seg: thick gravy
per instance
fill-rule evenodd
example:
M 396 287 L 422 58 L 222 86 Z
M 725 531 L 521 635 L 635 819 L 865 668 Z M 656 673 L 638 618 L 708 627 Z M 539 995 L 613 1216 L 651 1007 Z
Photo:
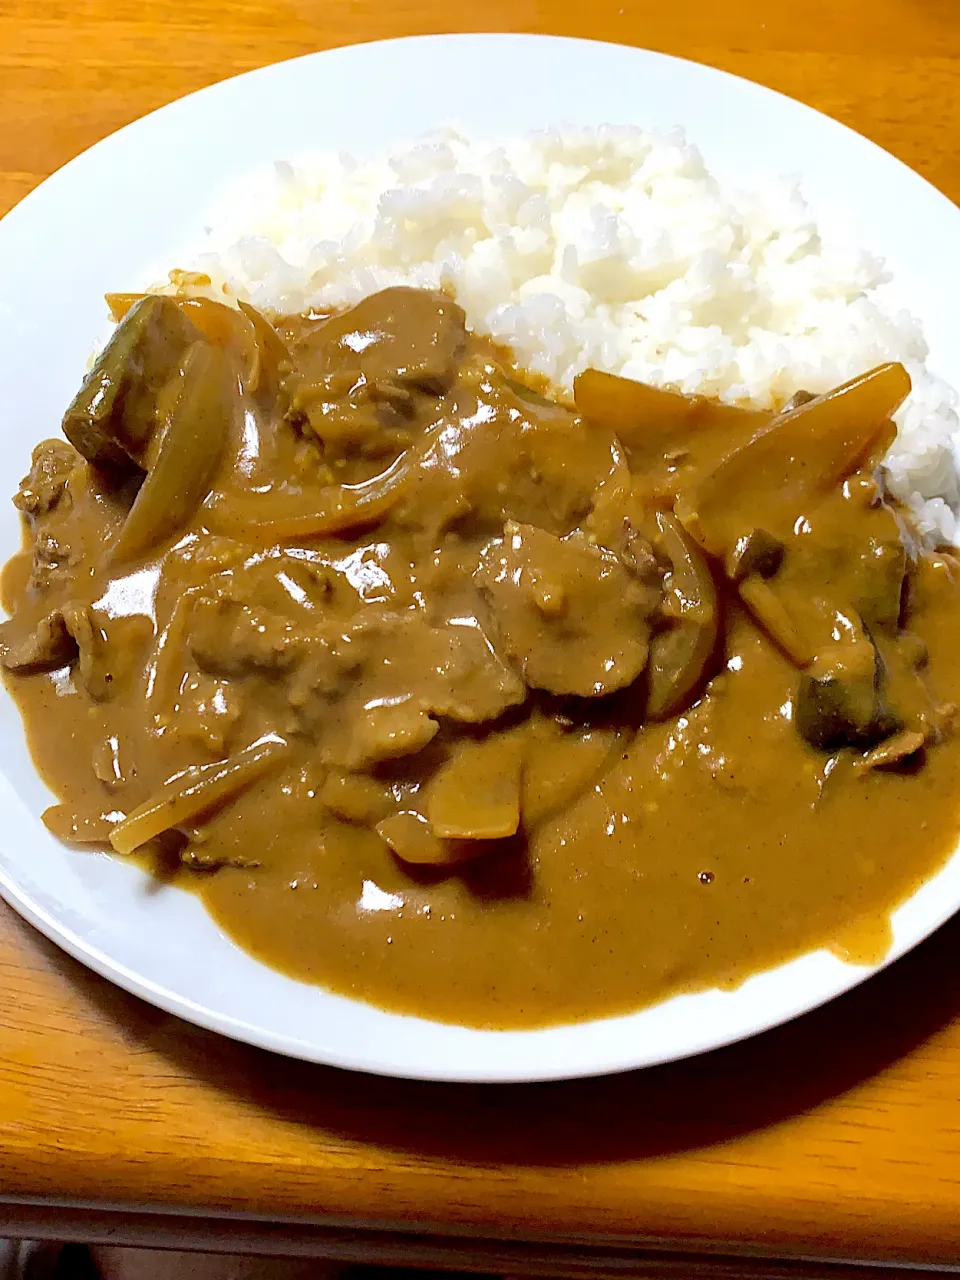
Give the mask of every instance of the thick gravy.
M 336 317 L 292 317 L 272 327 L 254 311 L 152 297 L 134 304 L 63 422 L 68 440 L 41 444 L 18 495 L 27 544 L 5 567 L 2 659 L 39 771 L 63 800 L 45 818 L 61 839 L 116 850 L 200 894 L 215 919 L 249 951 L 287 973 L 385 1007 L 482 1027 L 534 1026 L 630 1011 L 679 991 L 736 983 L 758 970 L 823 944 L 849 959 L 879 959 L 888 943 L 888 916 L 952 851 L 960 830 L 960 744 L 952 725 L 960 693 L 960 581 L 953 556 L 919 551 L 903 514 L 883 499 L 874 476 L 906 378 L 896 365 L 779 417 L 737 412 L 588 372 L 577 385 L 577 413 L 532 391 L 496 348 L 465 331 L 461 311 L 444 296 L 397 288 Z

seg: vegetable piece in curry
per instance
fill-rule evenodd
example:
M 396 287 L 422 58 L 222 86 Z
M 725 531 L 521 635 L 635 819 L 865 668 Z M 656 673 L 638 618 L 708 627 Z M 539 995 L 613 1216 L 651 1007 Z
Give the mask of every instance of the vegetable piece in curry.
M 576 380 L 574 405 L 550 401 L 490 343 L 467 331 L 461 309 L 444 295 L 396 287 L 337 315 L 268 319 L 249 307 L 167 297 L 123 298 L 121 321 L 63 420 L 66 439 L 41 443 L 18 494 L 26 545 L 6 566 L 2 661 L 40 772 L 62 799 L 44 817 L 60 839 L 129 856 L 200 894 L 217 921 L 254 954 L 288 973 L 394 1009 L 480 1026 L 533 1026 L 624 1012 L 684 990 L 736 983 L 751 973 L 822 944 L 853 958 L 875 958 L 889 912 L 942 863 L 957 839 L 960 571 L 951 552 L 922 549 L 906 514 L 884 493 L 881 466 L 909 380 L 900 365 L 885 365 L 822 398 L 802 397 L 778 414 L 746 412 L 588 370 Z

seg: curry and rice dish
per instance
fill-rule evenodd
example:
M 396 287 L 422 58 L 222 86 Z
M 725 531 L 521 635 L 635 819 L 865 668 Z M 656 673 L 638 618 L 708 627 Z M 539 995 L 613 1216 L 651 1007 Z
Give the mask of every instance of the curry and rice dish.
M 574 405 L 553 400 L 489 341 L 467 330 L 462 310 L 443 293 L 391 287 L 340 313 L 268 319 L 250 306 L 154 295 L 113 300 L 121 322 L 63 420 L 65 438 L 40 444 L 16 498 L 27 540 L 5 569 L 2 661 L 40 772 L 62 800 L 44 818 L 61 840 L 115 851 L 198 893 L 217 922 L 249 952 L 290 975 L 390 1008 L 483 1027 L 535 1026 L 631 1011 L 676 992 L 727 984 L 820 945 L 853 959 L 879 959 L 887 943 L 889 914 L 953 849 L 958 833 L 960 567 L 949 552 L 925 549 L 877 471 L 910 380 L 900 364 L 886 364 L 822 397 L 799 396 L 777 414 L 741 410 L 588 370 L 576 380 Z

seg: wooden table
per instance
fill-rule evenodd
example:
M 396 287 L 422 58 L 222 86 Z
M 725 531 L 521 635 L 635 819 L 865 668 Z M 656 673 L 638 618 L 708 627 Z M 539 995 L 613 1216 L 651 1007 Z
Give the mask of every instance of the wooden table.
M 111 988 L 57 952 L 3 908 L 0 927 L 0 1232 L 269 1252 L 309 1252 L 347 1259 L 511 1271 L 741 1273 L 731 1255 L 960 1264 L 960 924 L 951 925 L 884 976 L 794 1025 L 700 1060 L 604 1081 L 529 1087 L 449 1087 L 385 1081 L 284 1061 L 195 1030 Z M 956 199 L 960 196 L 960 34 L 958 0 L 743 0 L 728 6 L 701 0 L 490 0 L 457 9 L 439 0 L 17 0 L 0 3 L 0 212 L 74 154 L 127 121 L 194 88 L 268 62 L 351 41 L 451 29 L 546 31 L 634 43 L 699 59 L 764 82 L 844 120 L 899 156 Z M 802 1264 L 754 1264 L 761 1274 L 812 1270 Z

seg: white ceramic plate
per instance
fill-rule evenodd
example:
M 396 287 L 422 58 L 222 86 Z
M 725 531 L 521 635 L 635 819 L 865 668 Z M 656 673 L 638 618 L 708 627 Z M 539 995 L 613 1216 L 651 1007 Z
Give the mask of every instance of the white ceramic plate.
M 104 332 L 104 292 L 141 285 L 155 264 L 176 265 L 176 247 L 198 237 L 201 214 L 220 184 L 248 168 L 319 146 L 369 153 L 456 117 L 469 131 L 487 137 L 545 125 L 626 122 L 665 127 L 683 124 L 719 176 L 749 185 L 783 171 L 798 172 L 823 228 L 883 254 L 895 272 L 899 292 L 925 324 L 935 370 L 960 385 L 960 330 L 954 294 L 960 274 L 960 211 L 922 179 L 868 141 L 796 102 L 714 70 L 653 53 L 599 43 L 526 36 L 470 35 L 419 38 L 340 49 L 256 71 L 185 98 L 118 132 L 60 170 L 0 222 L 0 552 L 4 559 L 19 542 L 12 496 L 35 442 L 57 432 L 62 411 L 81 380 L 93 340 Z M 39 815 L 52 798 L 32 769 L 16 709 L 5 695 L 0 700 L 0 893 L 28 920 L 88 966 L 166 1010 L 233 1037 L 302 1058 L 385 1074 L 441 1080 L 514 1081 L 583 1076 L 648 1065 L 707 1050 L 780 1023 L 857 984 L 873 970 L 848 966 L 821 951 L 751 979 L 736 991 L 679 997 L 634 1015 L 536 1032 L 485 1032 L 397 1016 L 285 978 L 255 962 L 222 934 L 191 895 L 155 884 L 118 860 L 66 850 L 45 831 Z M 960 852 L 895 915 L 892 960 L 927 936 L 960 906 Z

